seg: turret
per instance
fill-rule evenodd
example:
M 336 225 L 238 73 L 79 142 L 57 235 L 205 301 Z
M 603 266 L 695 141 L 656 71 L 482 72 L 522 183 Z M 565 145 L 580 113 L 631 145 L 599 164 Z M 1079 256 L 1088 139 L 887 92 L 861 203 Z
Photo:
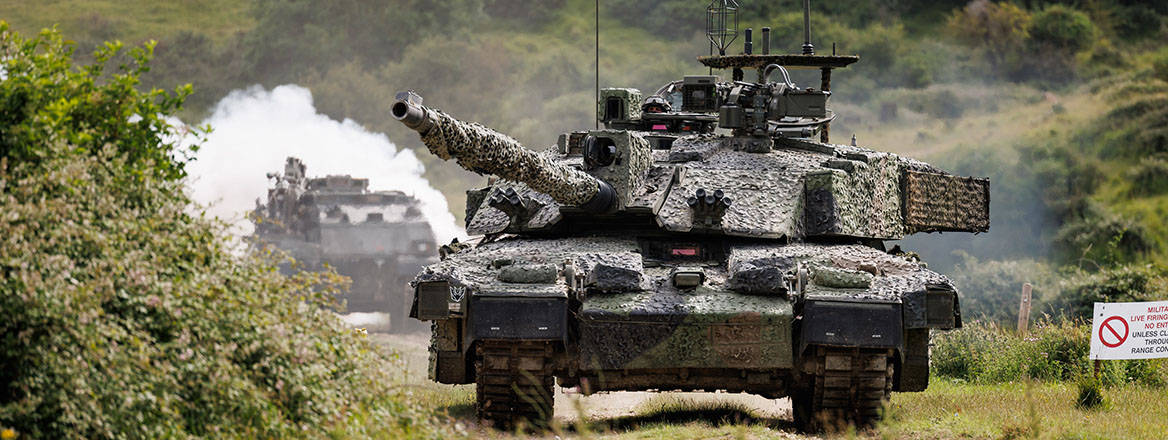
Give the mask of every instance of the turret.
M 432 153 L 445 160 L 453 159 L 465 169 L 482 174 L 491 174 L 507 180 L 524 183 L 532 189 L 549 196 L 559 204 L 591 212 L 606 212 L 614 205 L 616 198 L 613 188 L 606 182 L 583 171 L 558 163 L 547 157 L 526 148 L 510 137 L 478 124 L 460 121 L 442 112 L 422 106 L 417 95 L 405 92 L 391 108 L 393 117 L 420 134 L 422 140 Z

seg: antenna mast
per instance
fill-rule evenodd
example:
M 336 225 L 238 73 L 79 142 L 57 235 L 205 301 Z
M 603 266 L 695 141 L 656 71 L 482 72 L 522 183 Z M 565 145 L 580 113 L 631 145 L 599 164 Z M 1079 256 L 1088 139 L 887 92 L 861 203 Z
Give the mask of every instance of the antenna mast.
M 802 47 L 803 55 L 814 55 L 814 47 L 810 41 L 810 0 L 804 0 L 804 37 L 805 41 Z
M 600 50 L 599 39 L 599 26 L 600 22 L 599 17 L 599 0 L 595 0 L 595 90 L 594 88 L 595 95 L 594 101 L 599 105 L 599 57 Z M 596 112 L 595 128 L 599 130 L 600 118 L 599 112 Z

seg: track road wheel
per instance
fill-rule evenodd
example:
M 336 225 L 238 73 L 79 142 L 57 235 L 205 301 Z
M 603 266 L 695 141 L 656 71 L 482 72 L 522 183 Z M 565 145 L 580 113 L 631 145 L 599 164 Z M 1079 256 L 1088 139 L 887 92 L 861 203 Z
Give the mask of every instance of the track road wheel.
M 554 378 L 551 373 L 551 360 L 555 350 L 552 344 L 547 342 L 517 341 L 481 341 L 476 348 L 476 409 L 479 418 L 498 429 L 510 430 L 522 427 L 545 428 L 554 414 Z
M 872 349 L 825 347 L 815 347 L 812 356 L 804 365 L 804 373 L 807 378 L 807 386 L 796 389 L 791 394 L 794 421 L 799 428 L 808 431 L 843 428 L 850 424 L 860 427 L 868 427 L 880 418 L 882 408 L 889 398 L 893 384 L 894 366 L 891 349 Z

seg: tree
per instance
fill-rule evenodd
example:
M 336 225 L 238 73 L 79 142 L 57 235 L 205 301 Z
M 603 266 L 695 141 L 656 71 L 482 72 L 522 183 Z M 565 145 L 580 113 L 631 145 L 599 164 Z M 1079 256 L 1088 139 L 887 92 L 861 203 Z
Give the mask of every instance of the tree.
M 170 125 L 165 118 L 179 109 L 191 90 L 189 86 L 181 86 L 172 93 L 156 90 L 144 93 L 138 91 L 139 77 L 148 70 L 147 63 L 152 55 L 153 41 L 129 51 L 129 61 L 120 65 L 117 72 L 107 72 L 104 66 L 122 52 L 121 42 L 105 43 L 96 50 L 94 64 L 75 68 L 71 62 L 73 48 L 55 31 L 45 31 L 36 39 L 24 41 L 4 23 L 0 25 L 0 44 L 3 48 L 2 68 L 7 77 L 0 85 L 0 157 L 6 158 L 10 164 L 45 160 L 44 147 L 55 142 L 65 142 L 86 153 L 96 156 L 106 145 L 113 146 L 126 160 L 126 164 L 138 173 L 171 180 L 184 177 L 183 159 L 195 150 L 182 150 L 172 141 L 158 141 L 169 134 Z
M 995 70 L 1012 69 L 1020 63 L 1028 34 L 1027 32 L 1031 18 L 1028 13 L 1012 3 L 1004 2 L 995 3 L 988 0 L 977 0 L 970 3 L 964 8 L 955 12 L 949 19 L 947 24 L 950 33 L 962 42 L 981 49 L 985 57 Z
M 1079 11 L 1066 6 L 1056 4 L 1047 7 L 1033 16 L 1028 28 L 1030 40 L 1037 50 L 1057 52 L 1065 56 L 1072 56 L 1077 53 L 1091 48 L 1099 31 L 1087 15 Z

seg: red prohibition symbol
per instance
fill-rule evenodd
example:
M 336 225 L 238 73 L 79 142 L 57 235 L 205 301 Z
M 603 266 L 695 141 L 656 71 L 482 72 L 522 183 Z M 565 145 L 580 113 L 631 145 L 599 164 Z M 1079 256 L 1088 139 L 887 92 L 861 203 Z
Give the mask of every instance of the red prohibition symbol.
M 1099 329 L 1099 337 L 1102 344 L 1109 348 L 1115 348 L 1123 344 L 1127 339 L 1129 330 L 1127 322 L 1121 316 L 1113 316 L 1106 319 L 1101 325 Z M 1118 325 L 1113 323 L 1116 322 L 1122 324 L 1122 332 L 1118 331 Z

